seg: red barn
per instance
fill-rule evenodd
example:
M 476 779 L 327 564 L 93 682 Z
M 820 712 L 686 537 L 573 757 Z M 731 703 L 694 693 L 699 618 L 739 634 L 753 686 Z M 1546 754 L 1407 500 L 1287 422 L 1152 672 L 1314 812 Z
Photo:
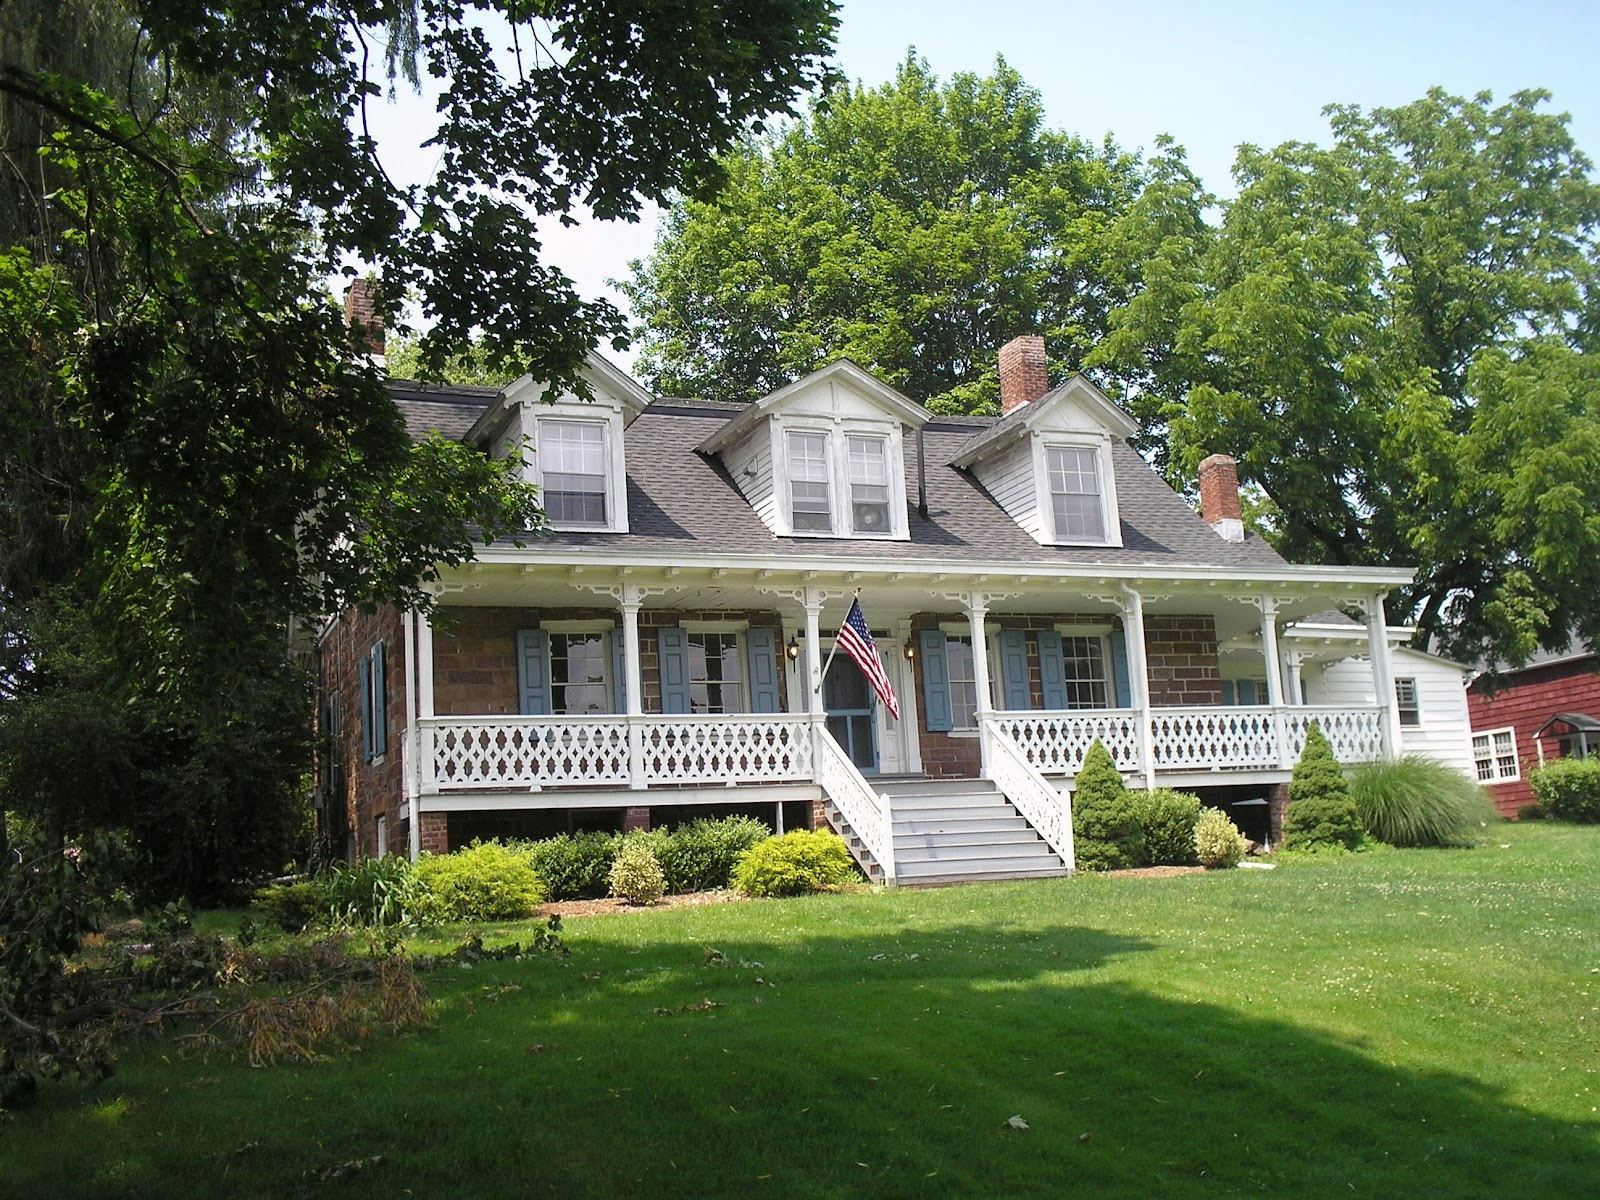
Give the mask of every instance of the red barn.
M 1492 692 L 1488 677 L 1480 677 L 1469 686 L 1468 701 L 1477 774 L 1503 814 L 1514 817 L 1518 806 L 1535 802 L 1527 777 L 1543 761 L 1583 753 L 1584 747 L 1564 722 L 1551 722 L 1558 714 L 1600 716 L 1600 655 L 1590 648 L 1575 646 L 1571 652 L 1536 660 L 1526 667 L 1503 673 Z

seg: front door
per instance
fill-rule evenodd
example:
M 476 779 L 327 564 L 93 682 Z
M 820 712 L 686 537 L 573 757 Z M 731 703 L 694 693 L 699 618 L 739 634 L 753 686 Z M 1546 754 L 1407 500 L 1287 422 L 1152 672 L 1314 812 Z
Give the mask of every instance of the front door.
M 842 654 L 837 654 L 828 670 L 823 686 L 823 706 L 827 716 L 827 729 L 863 774 L 874 774 L 878 771 L 876 736 L 875 696 L 868 681 L 852 659 Z

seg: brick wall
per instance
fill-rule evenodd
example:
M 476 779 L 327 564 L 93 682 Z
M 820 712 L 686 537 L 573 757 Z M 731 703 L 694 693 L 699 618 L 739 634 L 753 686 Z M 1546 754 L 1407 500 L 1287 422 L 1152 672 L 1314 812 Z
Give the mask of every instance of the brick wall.
M 1203 615 L 1147 615 L 1145 619 L 1145 639 L 1151 705 L 1176 707 L 1220 705 L 1222 700 L 1218 662 L 1218 646 L 1213 617 Z
M 1600 656 L 1591 656 L 1577 660 L 1526 669 L 1505 679 L 1498 693 L 1491 693 L 1485 680 L 1475 681 L 1468 689 L 1468 708 L 1470 724 L 1474 734 L 1511 727 L 1515 733 L 1521 776 L 1517 781 L 1485 784 L 1500 813 L 1513 818 L 1518 807 L 1535 801 L 1527 776 L 1540 764 L 1534 733 L 1557 712 L 1574 712 L 1600 717 Z M 1547 738 L 1544 746 L 1547 759 L 1554 758 L 1558 749 L 1555 739 Z
M 407 664 L 400 613 L 389 607 L 372 614 L 351 611 L 344 614 L 323 639 L 321 647 L 322 696 L 339 695 L 340 735 L 335 749 L 342 776 L 339 794 L 324 797 L 318 832 L 331 853 L 341 858 L 353 851 L 359 858 L 378 854 L 376 817 L 384 815 L 389 853 L 409 853 L 409 831 L 398 815 L 402 803 Z M 367 763 L 363 751 L 359 662 L 379 640 L 384 643 L 387 753 Z

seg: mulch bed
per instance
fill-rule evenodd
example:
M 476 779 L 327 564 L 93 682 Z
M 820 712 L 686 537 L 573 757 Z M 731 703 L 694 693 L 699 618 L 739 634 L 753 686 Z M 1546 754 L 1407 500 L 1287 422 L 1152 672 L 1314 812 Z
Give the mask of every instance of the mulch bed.
M 1109 871 L 1104 873 L 1113 876 L 1135 878 L 1158 878 L 1204 872 L 1206 868 L 1202 866 L 1183 866 L 1169 865 Z
M 562 917 L 608 915 L 702 906 L 745 901 L 746 897 L 732 891 L 714 891 L 668 895 L 652 906 L 638 906 L 613 898 L 556 901 L 540 905 L 538 915 L 545 918 L 555 915 Z

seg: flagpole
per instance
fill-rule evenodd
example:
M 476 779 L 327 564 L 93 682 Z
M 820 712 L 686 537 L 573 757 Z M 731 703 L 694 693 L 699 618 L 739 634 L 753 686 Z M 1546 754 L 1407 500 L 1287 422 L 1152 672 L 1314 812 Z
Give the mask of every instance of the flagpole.
M 838 650 L 838 641 L 836 636 L 834 643 L 826 660 L 819 673 L 816 693 L 820 694 L 821 688 L 827 672 Z M 854 599 L 858 601 L 861 589 L 859 585 L 855 590 Z

